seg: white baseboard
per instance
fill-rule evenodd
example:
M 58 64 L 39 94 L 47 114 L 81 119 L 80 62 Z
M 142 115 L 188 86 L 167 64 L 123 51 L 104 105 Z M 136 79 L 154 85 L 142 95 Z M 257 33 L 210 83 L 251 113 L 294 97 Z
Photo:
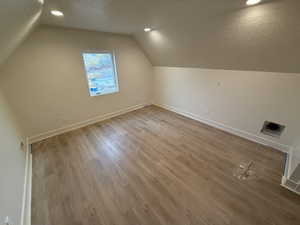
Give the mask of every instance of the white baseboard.
M 92 118 L 81 122 L 76 123 L 63 127 L 49 131 L 30 137 L 29 138 L 29 143 L 31 144 L 48 138 L 64 133 L 77 129 L 96 123 L 104 120 L 108 119 L 127 113 L 144 107 L 150 104 L 146 103 L 143 103 L 145 104 L 141 104 L 129 107 L 126 108 L 115 112 L 109 113 Z
M 268 146 L 283 152 L 288 152 L 291 148 L 290 146 L 275 142 L 248 132 L 231 127 L 215 121 L 201 117 L 192 113 L 179 109 L 169 105 L 153 103 L 153 105 L 169 110 L 184 116 L 195 120 L 206 124 L 211 126 L 225 131 L 244 138 L 257 143 Z
M 32 158 L 30 146 L 28 143 L 28 140 L 26 140 L 26 160 L 25 171 L 24 186 L 22 203 L 21 220 L 21 225 L 31 225 L 31 203 L 32 175 Z
M 296 194 L 300 195 L 300 193 L 290 188 L 282 183 L 281 186 Z
M 286 178 L 290 178 L 290 177 L 292 173 L 292 166 L 294 154 L 294 149 L 295 148 L 291 147 L 289 153 L 287 154 L 289 154 L 288 169 L 287 173 Z

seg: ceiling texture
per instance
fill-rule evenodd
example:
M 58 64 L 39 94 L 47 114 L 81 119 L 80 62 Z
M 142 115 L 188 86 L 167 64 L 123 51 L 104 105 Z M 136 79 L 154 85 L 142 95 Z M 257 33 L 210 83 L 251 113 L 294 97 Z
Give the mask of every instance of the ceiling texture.
M 245 5 L 245 0 L 45 0 L 45 9 L 42 22 L 46 24 L 85 29 L 108 32 L 134 34 L 142 31 L 145 26 L 151 26 L 157 29 L 163 29 L 166 27 L 177 25 L 177 22 L 183 22 L 199 26 L 203 19 L 216 16 L 230 10 L 237 10 Z M 53 17 L 50 13 L 51 8 L 61 10 L 66 14 L 64 18 Z
M 154 66 L 198 67 L 215 69 L 248 70 L 279 72 L 300 73 L 300 0 L 265 0 L 260 4 L 250 7 L 246 5 L 246 0 L 45 0 L 41 23 L 69 28 L 74 28 L 133 35 L 145 52 Z M 64 11 L 64 17 L 55 17 L 49 13 L 53 9 Z M 143 31 L 144 27 L 150 27 L 154 30 L 147 33 Z

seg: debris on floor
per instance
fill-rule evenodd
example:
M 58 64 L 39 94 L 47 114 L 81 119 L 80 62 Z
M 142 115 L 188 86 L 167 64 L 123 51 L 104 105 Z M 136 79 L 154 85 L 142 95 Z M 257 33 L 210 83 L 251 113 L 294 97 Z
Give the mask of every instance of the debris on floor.
M 254 163 L 255 162 L 251 161 L 246 163 L 244 162 L 240 163 L 239 167 L 234 171 L 234 176 L 238 178 L 240 180 L 246 180 L 252 178 L 256 178 L 255 173 L 253 169 L 254 165 Z

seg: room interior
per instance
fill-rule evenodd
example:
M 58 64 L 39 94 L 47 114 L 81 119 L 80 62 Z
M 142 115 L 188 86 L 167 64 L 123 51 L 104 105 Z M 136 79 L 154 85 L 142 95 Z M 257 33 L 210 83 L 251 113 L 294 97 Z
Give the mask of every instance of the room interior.
M 300 2 L 296 0 L 129 0 L 3 0 L 0 4 L 0 144 L 0 186 L 0 224 L 11 225 L 95 224 L 100 225 L 180 225 L 187 224 L 207 225 L 239 224 L 248 225 L 273 224 L 300 225 L 300 104 L 300 44 Z

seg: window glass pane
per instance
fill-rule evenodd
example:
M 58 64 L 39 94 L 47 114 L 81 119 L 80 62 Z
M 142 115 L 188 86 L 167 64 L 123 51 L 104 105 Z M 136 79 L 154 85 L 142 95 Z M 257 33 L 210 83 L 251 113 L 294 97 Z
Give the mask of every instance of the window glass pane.
M 113 56 L 111 53 L 83 53 L 84 64 L 88 81 L 90 95 L 93 96 L 111 93 L 118 92 L 118 86 L 116 78 Z

